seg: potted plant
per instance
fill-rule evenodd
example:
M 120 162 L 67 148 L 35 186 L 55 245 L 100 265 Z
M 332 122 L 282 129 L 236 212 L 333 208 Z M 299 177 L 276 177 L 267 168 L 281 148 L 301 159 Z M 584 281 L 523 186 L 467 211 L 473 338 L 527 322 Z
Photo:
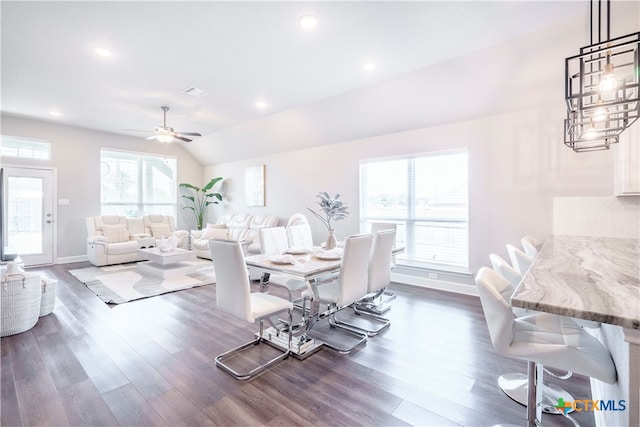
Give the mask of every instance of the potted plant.
M 217 177 L 211 179 L 208 183 L 201 188 L 187 183 L 180 183 L 179 188 L 187 191 L 191 194 L 182 194 L 181 197 L 185 199 L 186 206 L 183 206 L 183 209 L 188 209 L 192 210 L 196 218 L 197 230 L 202 230 L 208 206 L 212 204 L 219 204 L 222 200 L 222 195 L 217 192 L 213 192 L 212 189 L 217 183 L 223 179 L 222 177 Z
M 320 192 L 316 197 L 321 209 L 322 214 L 311 209 L 306 208 L 311 212 L 326 226 L 329 232 L 328 238 L 325 244 L 325 249 L 329 250 L 335 248 L 337 245 L 337 241 L 334 234 L 334 230 L 331 225 L 331 220 L 338 221 L 346 219 L 351 214 L 348 210 L 348 205 L 344 204 L 340 199 L 340 194 L 336 194 L 332 199 L 327 192 Z

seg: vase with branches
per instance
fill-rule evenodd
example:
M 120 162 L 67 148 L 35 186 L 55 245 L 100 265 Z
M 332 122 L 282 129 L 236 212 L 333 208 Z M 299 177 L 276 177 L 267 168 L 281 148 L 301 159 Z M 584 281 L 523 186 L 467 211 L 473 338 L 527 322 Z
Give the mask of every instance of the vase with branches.
M 327 227 L 329 234 L 328 238 L 325 244 L 325 249 L 329 250 L 335 248 L 337 245 L 337 241 L 334 234 L 334 230 L 330 221 L 340 221 L 346 219 L 350 214 L 348 209 L 348 205 L 340 200 L 340 194 L 336 194 L 332 199 L 327 192 L 319 192 L 316 197 L 316 200 L 320 207 L 320 211 L 316 211 L 310 208 L 306 208 L 315 216 Z
M 185 201 L 186 205 L 182 208 L 192 210 L 196 219 L 197 230 L 202 230 L 206 216 L 207 210 L 210 205 L 220 203 L 222 200 L 222 196 L 220 193 L 212 191 L 213 187 L 224 178 L 220 177 L 212 178 L 212 179 L 201 188 L 188 183 L 180 183 L 179 188 L 188 192 L 188 194 L 182 194 L 181 196 Z

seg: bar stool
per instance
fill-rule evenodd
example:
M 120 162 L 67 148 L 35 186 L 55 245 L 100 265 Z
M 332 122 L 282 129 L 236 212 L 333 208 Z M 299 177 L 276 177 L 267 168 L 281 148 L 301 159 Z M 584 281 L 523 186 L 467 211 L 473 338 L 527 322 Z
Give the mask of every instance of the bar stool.
M 532 258 L 535 258 L 542 246 L 542 242 L 534 237 L 528 235 L 521 238 L 521 242 L 523 247 L 523 249 L 526 255 Z
M 533 261 L 533 258 L 524 253 L 524 252 L 515 246 L 510 244 L 506 245 L 512 267 L 523 277 L 530 267 Z
M 510 305 L 498 291 L 508 286 L 507 280 L 491 269 L 483 266 L 478 273 L 475 279 L 493 346 L 497 352 L 505 356 L 528 361 L 528 392 L 527 419 L 529 427 L 541 426 L 542 405 L 556 402 L 542 402 L 542 387 L 537 386 L 543 382 L 543 365 L 549 365 L 559 369 L 570 370 L 612 384 L 616 382 L 616 371 L 611 356 L 601 343 L 568 318 L 543 313 L 517 318 L 512 313 Z M 562 414 L 570 418 L 569 414 Z
M 495 285 L 500 287 L 496 289 L 504 299 L 509 302 L 516 288 L 522 279 L 522 276 L 509 265 L 503 258 L 496 254 L 490 254 L 489 257 L 494 271 L 507 280 Z M 500 389 L 509 397 L 513 400 L 525 406 L 527 406 L 528 375 L 520 373 L 509 373 L 501 375 L 498 379 L 498 384 Z M 543 392 L 543 399 L 549 401 L 557 401 L 558 398 L 562 398 L 566 401 L 574 401 L 573 397 L 565 390 L 558 386 L 548 383 L 544 383 Z M 534 314 L 539 314 L 539 312 L 516 307 L 510 307 L 516 318 Z M 572 375 L 571 371 L 563 375 L 557 375 L 551 372 L 547 371 L 550 375 L 559 379 L 569 379 Z M 556 414 L 561 414 L 553 408 L 542 409 L 547 413 Z

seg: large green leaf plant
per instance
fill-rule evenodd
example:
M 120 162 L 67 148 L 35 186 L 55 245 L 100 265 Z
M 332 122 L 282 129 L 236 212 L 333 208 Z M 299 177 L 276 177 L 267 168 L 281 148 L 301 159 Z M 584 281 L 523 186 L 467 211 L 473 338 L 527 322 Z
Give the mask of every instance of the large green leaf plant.
M 182 209 L 191 209 L 196 217 L 197 229 L 202 231 L 206 217 L 206 213 L 209 205 L 214 204 L 219 204 L 222 200 L 222 196 L 220 193 L 212 191 L 212 189 L 217 183 L 223 179 L 222 177 L 217 177 L 211 179 L 208 183 L 201 188 L 188 183 L 180 183 L 179 188 L 188 192 L 190 194 L 183 194 L 180 196 L 184 199 L 185 205 Z

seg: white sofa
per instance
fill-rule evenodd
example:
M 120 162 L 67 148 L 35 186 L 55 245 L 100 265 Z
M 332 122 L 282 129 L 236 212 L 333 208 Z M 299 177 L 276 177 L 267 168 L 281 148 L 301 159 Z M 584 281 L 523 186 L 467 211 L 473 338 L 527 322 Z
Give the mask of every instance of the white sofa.
M 278 217 L 263 215 L 237 214 L 227 214 L 220 217 L 215 224 L 208 223 L 206 228 L 202 230 L 193 230 L 191 233 L 191 249 L 195 251 L 197 256 L 201 258 L 211 259 L 209 244 L 209 239 L 214 238 L 244 241 L 245 250 L 250 254 L 255 254 L 260 253 L 260 249 L 258 237 L 258 229 L 262 227 L 272 227 L 277 225 L 279 221 Z
M 167 238 L 172 237 L 177 238 L 177 247 L 184 248 L 188 245 L 188 232 L 184 230 L 175 230 L 173 217 L 162 215 L 147 215 L 142 218 L 127 218 L 123 216 L 111 215 L 86 217 L 87 237 L 87 256 L 89 261 L 96 266 L 101 266 L 139 261 L 138 249 L 146 247 L 155 247 L 159 238 L 163 237 Z

